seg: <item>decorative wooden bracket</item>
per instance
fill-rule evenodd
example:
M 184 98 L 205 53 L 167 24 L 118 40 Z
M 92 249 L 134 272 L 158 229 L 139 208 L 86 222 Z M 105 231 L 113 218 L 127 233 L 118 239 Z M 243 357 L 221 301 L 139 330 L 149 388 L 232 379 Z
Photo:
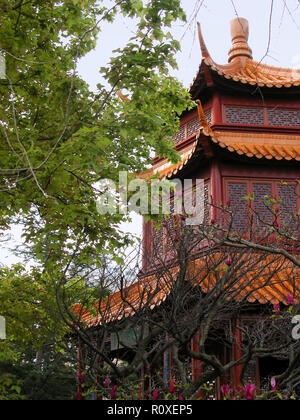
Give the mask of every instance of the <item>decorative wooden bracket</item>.
M 199 138 L 200 139 L 202 147 L 207 158 L 212 158 L 214 155 L 209 138 L 209 137 L 213 135 L 213 131 L 210 127 L 204 112 L 201 101 L 199 99 L 196 101 L 198 108 L 198 114 L 200 122 L 202 128 L 200 131 L 198 139 Z M 203 132 L 204 136 L 200 136 Z

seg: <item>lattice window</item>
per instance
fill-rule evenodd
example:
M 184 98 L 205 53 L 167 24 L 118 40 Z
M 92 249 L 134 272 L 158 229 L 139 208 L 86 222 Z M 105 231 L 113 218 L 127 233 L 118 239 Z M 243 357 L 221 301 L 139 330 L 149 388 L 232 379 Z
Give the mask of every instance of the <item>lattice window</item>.
M 244 107 L 232 106 L 226 106 L 225 109 L 226 123 L 236 125 L 264 125 L 264 110 L 261 108 Z
M 262 228 L 268 232 L 269 227 L 273 225 L 276 218 L 275 210 L 274 206 L 270 200 L 273 199 L 283 200 L 279 207 L 280 213 L 278 221 L 287 229 L 291 224 L 292 216 L 296 214 L 298 210 L 298 201 L 296 185 L 288 182 L 280 182 L 277 180 L 261 181 L 249 180 L 243 183 L 227 180 L 227 195 L 226 199 L 229 201 L 233 216 L 233 229 L 239 233 L 247 232 L 249 216 L 255 212 L 255 217 L 254 221 L 256 227 L 260 232 Z M 244 200 L 243 197 L 254 195 L 251 200 Z M 252 212 L 248 207 L 251 206 Z
M 300 110 L 296 110 L 274 109 L 268 109 L 268 125 L 272 126 L 285 127 L 300 127 Z
M 228 196 L 233 216 L 233 230 L 240 233 L 247 231 L 248 227 L 248 201 L 243 198 L 243 197 L 247 196 L 247 184 L 243 183 L 229 182 L 228 185 Z
M 201 216 L 201 223 L 206 224 L 209 222 L 210 218 L 209 194 L 209 182 L 198 183 L 198 192 L 194 186 L 193 190 L 186 192 L 184 196 L 189 199 L 189 204 L 190 202 L 195 210 L 194 215 L 190 214 L 191 217 Z M 185 205 L 185 210 L 188 210 L 188 204 Z M 198 199 L 196 203 L 197 196 Z M 203 187 L 203 192 L 202 190 Z M 200 203 L 199 201 L 200 198 Z
M 164 228 L 162 227 L 159 229 L 156 228 L 154 224 L 153 223 L 152 236 L 152 250 L 153 248 L 152 257 L 153 255 L 154 259 L 157 259 L 159 255 L 162 255 L 164 250 Z
M 205 184 L 204 189 L 204 198 L 205 202 L 204 203 L 205 208 L 204 209 L 204 224 L 205 224 L 209 223 L 210 219 L 210 213 L 209 196 L 209 185 L 207 184 Z
M 174 257 L 176 255 L 176 251 L 174 247 L 174 243 L 176 243 L 176 238 L 178 235 L 178 221 L 173 217 L 175 216 L 171 216 L 165 219 L 166 226 L 164 230 L 165 235 L 164 250 L 164 256 L 166 256 L 170 258 Z
M 253 183 L 254 203 L 254 210 L 256 214 L 256 221 L 258 225 L 262 225 L 266 226 L 266 224 L 272 224 L 273 220 L 272 212 L 267 205 L 267 201 L 272 198 L 272 185 L 263 183 Z
M 187 123 L 187 138 L 191 137 L 191 136 L 196 134 L 200 129 L 200 127 L 201 127 L 199 118 L 198 117 Z
M 289 185 L 282 184 L 278 185 L 278 199 L 283 201 L 280 205 L 280 209 L 281 213 L 280 218 L 282 223 L 289 225 L 290 221 L 291 221 L 291 217 L 297 213 L 297 200 L 296 185 Z
M 152 234 L 152 256 L 155 261 L 164 261 L 173 258 L 176 254 L 176 242 L 180 235 L 180 231 L 177 229 L 184 228 L 188 232 L 194 232 L 195 228 L 195 225 L 188 225 L 181 217 L 181 215 L 173 215 L 166 217 L 163 222 L 163 226 L 158 230 L 153 223 Z M 196 192 L 194 188 L 184 194 L 184 198 L 192 195 L 192 205 L 196 208 L 195 213 L 203 215 L 204 217 L 201 223 L 207 224 L 210 219 L 209 192 L 209 185 L 206 181 L 203 186 L 200 182 L 200 186 L 204 188 L 203 194 L 201 194 L 201 198 L 203 198 L 200 203 L 196 201 Z M 174 213 L 174 204 L 171 198 L 171 203 L 170 208 L 171 214 Z M 199 224 L 196 218 L 193 222 L 197 225 Z M 182 213 L 184 213 L 184 201 L 183 203 Z M 193 241 L 195 239 L 192 234 L 191 241 Z M 186 220 L 193 216 L 190 214 Z M 181 210 L 176 207 L 176 212 Z M 200 210 L 195 206 L 201 206 Z M 193 248 L 193 244 L 190 242 L 191 248 Z M 199 239 L 195 242 L 199 243 Z
M 204 112 L 204 113 L 208 123 L 210 126 L 212 123 L 212 109 L 209 109 Z
M 187 239 L 189 248 L 191 252 L 196 253 L 201 250 L 202 244 L 199 237 L 199 226 L 204 225 L 208 225 L 211 219 L 210 215 L 209 192 L 209 183 L 205 183 L 199 186 L 198 194 L 201 198 L 200 202 L 196 202 L 196 191 L 194 188 L 192 199 L 193 205 L 196 210 L 193 216 L 194 218 L 193 224 L 188 226 L 185 228 L 189 235 Z M 203 189 L 203 191 L 200 190 Z
M 173 138 L 173 141 L 177 144 L 185 140 L 186 138 L 186 126 L 184 126 L 186 125 L 182 126 Z

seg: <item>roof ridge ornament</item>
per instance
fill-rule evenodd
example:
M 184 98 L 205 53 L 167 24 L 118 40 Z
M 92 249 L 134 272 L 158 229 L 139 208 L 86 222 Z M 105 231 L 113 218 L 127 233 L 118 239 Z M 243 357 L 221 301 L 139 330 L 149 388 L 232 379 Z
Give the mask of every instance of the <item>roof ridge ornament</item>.
M 236 59 L 247 58 L 253 59 L 252 55 L 252 51 L 248 44 L 249 32 L 249 25 L 247 19 L 239 17 L 237 17 L 230 22 L 231 30 L 232 43 L 232 47 L 229 52 L 229 63 Z
M 200 23 L 198 22 L 197 21 L 198 29 L 198 34 L 200 45 L 202 56 L 205 60 L 205 58 L 210 58 L 210 55 L 205 43 L 202 32 Z

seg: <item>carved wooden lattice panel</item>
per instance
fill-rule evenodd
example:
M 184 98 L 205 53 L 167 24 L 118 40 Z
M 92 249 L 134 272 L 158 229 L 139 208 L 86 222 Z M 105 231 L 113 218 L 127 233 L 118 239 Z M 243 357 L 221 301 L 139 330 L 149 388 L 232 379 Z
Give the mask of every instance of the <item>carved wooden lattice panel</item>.
M 291 217 L 297 213 L 297 201 L 296 186 L 294 185 L 287 185 L 282 184 L 278 185 L 278 198 L 283 201 L 280 205 L 280 209 L 281 213 L 280 218 L 282 223 L 289 225 L 290 221 L 291 221 Z
M 226 199 L 230 202 L 230 206 L 233 216 L 233 230 L 239 233 L 246 232 L 249 226 L 249 216 L 255 214 L 254 220 L 257 231 L 262 229 L 268 233 L 270 227 L 275 222 L 276 216 L 274 205 L 269 201 L 272 199 L 278 199 L 283 201 L 279 204 L 280 214 L 278 220 L 283 225 L 288 228 L 291 224 L 292 215 L 296 215 L 298 210 L 297 185 L 286 182 L 279 182 L 279 180 L 258 181 L 252 180 L 248 180 L 244 182 L 232 181 L 227 180 L 227 194 Z M 253 200 L 246 200 L 242 198 L 253 194 Z M 248 210 L 251 205 L 252 211 Z
M 233 230 L 239 233 L 242 233 L 248 230 L 248 202 L 243 197 L 247 197 L 247 184 L 243 183 L 229 182 L 228 185 L 228 196 L 233 216 Z
M 197 196 L 196 194 L 196 189 L 194 188 L 184 194 L 185 199 L 188 197 L 192 202 L 195 212 L 194 214 L 188 214 L 187 219 L 182 219 L 181 215 L 174 215 L 174 203 L 172 198 L 170 206 L 171 215 L 165 218 L 161 228 L 156 228 L 153 222 L 152 235 L 152 257 L 156 260 L 165 261 L 176 256 L 176 245 L 180 242 L 178 242 L 180 235 L 180 228 L 185 229 L 186 233 L 190 233 L 191 247 L 193 249 L 193 242 L 197 243 L 195 250 L 199 248 L 201 244 L 200 245 L 194 235 L 195 225 L 209 223 L 210 217 L 209 194 L 209 185 L 208 182 L 199 184 L 198 188 L 204 189 Z M 195 217 L 195 221 L 193 225 L 188 225 L 187 221 Z M 201 214 L 201 220 L 199 221 L 195 216 Z M 184 213 L 184 201 L 183 206 L 182 213 Z M 196 196 L 198 199 L 196 202 Z M 199 197 L 201 197 L 200 203 Z
M 177 144 L 185 140 L 186 138 L 186 126 L 184 126 L 186 125 L 182 126 L 173 138 L 173 141 Z
M 209 125 L 213 124 L 212 123 L 212 109 L 207 109 L 209 110 L 204 111 L 205 116 Z
M 153 223 L 152 236 L 152 256 L 155 260 L 159 255 L 162 255 L 164 250 L 164 229 L 162 226 L 160 229 L 156 228 L 154 224 Z
M 202 246 L 202 243 L 199 237 L 199 226 L 203 225 L 207 225 L 210 221 L 211 217 L 210 216 L 209 193 L 209 182 L 205 182 L 198 185 L 198 191 L 196 191 L 196 187 L 191 191 L 188 192 L 187 195 L 189 199 L 192 203 L 194 209 L 194 213 L 189 215 L 191 219 L 187 219 L 192 224 L 186 224 L 185 228 L 187 247 L 191 252 L 196 252 L 200 250 Z
M 263 183 L 253 183 L 254 203 L 254 210 L 256 214 L 256 222 L 258 226 L 261 225 L 272 224 L 273 218 L 272 213 L 267 206 L 267 201 L 272 198 L 272 185 Z
M 226 123 L 236 125 L 264 125 L 264 110 L 260 108 L 243 107 L 235 106 L 226 106 L 225 109 Z
M 272 126 L 285 127 L 300 127 L 300 111 L 298 110 L 273 109 L 268 109 L 268 125 Z
M 201 127 L 199 118 L 198 117 L 187 123 L 187 138 L 188 138 L 196 134 L 200 129 L 200 127 Z

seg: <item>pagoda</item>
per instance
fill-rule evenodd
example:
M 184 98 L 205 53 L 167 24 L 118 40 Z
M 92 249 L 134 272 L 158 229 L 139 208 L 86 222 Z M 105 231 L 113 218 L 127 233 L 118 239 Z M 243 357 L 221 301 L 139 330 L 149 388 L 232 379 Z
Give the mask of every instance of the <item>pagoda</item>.
M 248 42 L 249 25 L 246 19 L 236 18 L 231 23 L 232 46 L 229 51 L 227 64 L 219 65 L 214 61 L 205 44 L 199 24 L 198 28 L 202 58 L 198 72 L 189 89 L 190 96 L 198 106 L 183 113 L 180 119 L 180 128 L 173 140 L 181 159 L 179 163 L 173 164 L 163 158 L 154 158 L 151 172 L 163 179 L 204 179 L 204 198 L 213 204 L 206 210 L 204 223 L 215 224 L 222 215 L 222 210 L 227 204 L 230 209 L 233 229 L 242 237 L 249 239 L 249 205 L 254 215 L 258 215 L 262 226 L 273 226 L 275 231 L 279 224 L 288 225 L 291 218 L 300 212 L 300 86 L 300 70 L 273 67 L 254 60 Z M 160 229 L 154 222 L 143 221 L 143 244 L 144 250 L 143 267 L 137 282 L 128 287 L 124 296 L 124 292 L 118 292 L 111 296 L 105 322 L 109 323 L 115 320 L 126 320 L 133 316 L 145 297 L 141 290 L 141 285 L 146 283 L 149 293 L 157 287 L 157 272 L 161 269 L 156 260 L 155 253 L 167 254 L 171 246 L 167 234 L 168 226 L 166 222 Z M 265 287 L 256 287 L 260 280 L 254 280 L 249 287 L 240 287 L 239 300 L 245 299 L 249 304 L 256 304 L 256 308 L 277 305 L 288 306 L 288 296 L 292 296 L 295 302 L 300 302 L 300 275 L 297 267 L 276 273 L 276 281 Z M 234 317 L 230 325 L 234 340 L 228 360 L 241 357 L 242 335 L 239 326 L 243 319 Z M 248 377 L 259 387 L 263 375 L 267 377 L 271 371 L 267 365 L 272 362 L 255 360 Z M 154 311 L 167 301 L 171 288 L 162 285 L 151 301 L 150 309 Z M 238 366 L 233 368 L 229 379 L 224 380 L 236 387 L 240 386 L 239 377 L 242 368 Z M 279 215 L 274 226 L 274 216 L 266 204 L 267 198 L 274 199 L 278 206 Z M 190 360 L 193 381 L 201 374 L 201 360 Z M 171 352 L 165 355 L 164 370 L 166 378 L 171 377 Z M 86 313 L 85 320 L 92 327 L 103 323 L 103 308 L 102 317 L 94 318 Z M 221 380 L 215 386 L 215 398 L 221 398 Z M 196 353 L 199 338 L 196 334 L 191 346 Z M 204 294 L 210 290 L 209 277 L 203 290 Z M 175 273 L 177 269 L 170 259 L 170 272 Z M 294 247 L 292 252 L 299 253 L 299 248 Z M 201 259 L 196 259 L 196 264 L 201 264 Z

